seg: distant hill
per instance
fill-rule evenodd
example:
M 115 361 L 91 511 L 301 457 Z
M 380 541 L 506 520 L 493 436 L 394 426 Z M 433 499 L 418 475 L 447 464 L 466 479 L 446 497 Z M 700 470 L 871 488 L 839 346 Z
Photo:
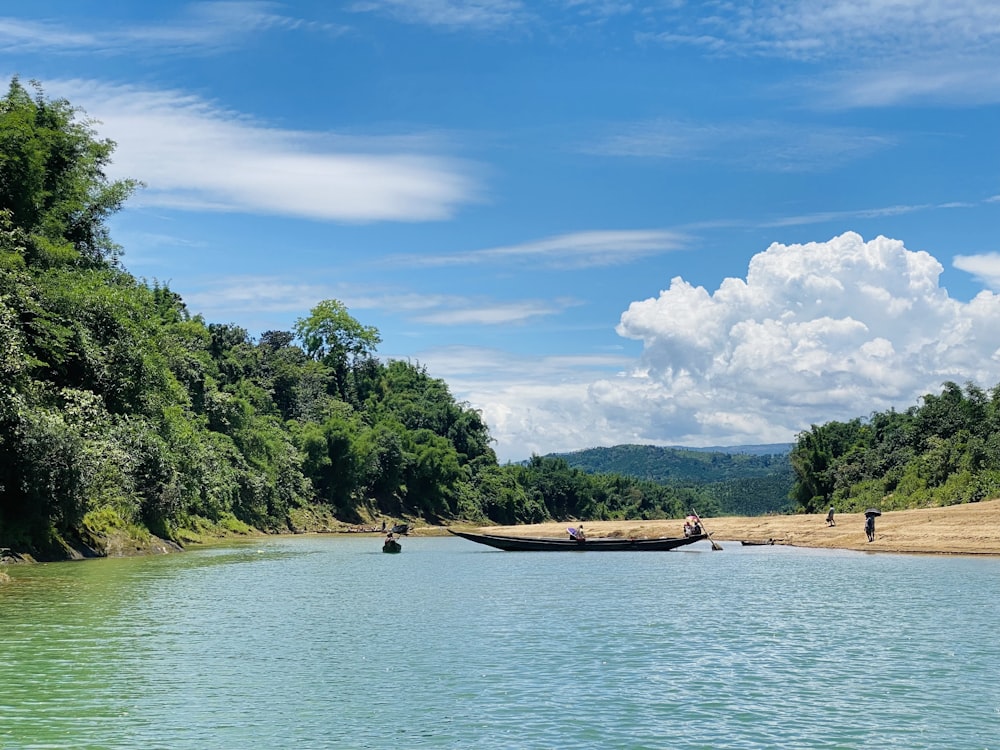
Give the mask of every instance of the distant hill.
M 790 510 L 793 504 L 788 497 L 795 479 L 789 459 L 790 444 L 719 447 L 715 449 L 640 445 L 625 445 L 588 449 L 567 453 L 550 454 L 566 461 L 572 467 L 592 474 L 616 474 L 650 480 L 670 486 L 702 487 L 718 500 L 723 512 L 730 515 L 756 515 Z
M 678 446 L 669 446 L 674 449 L 684 451 L 707 452 L 733 454 L 770 455 L 789 454 L 795 443 L 775 443 L 773 444 L 760 444 L 733 446 L 692 447 Z

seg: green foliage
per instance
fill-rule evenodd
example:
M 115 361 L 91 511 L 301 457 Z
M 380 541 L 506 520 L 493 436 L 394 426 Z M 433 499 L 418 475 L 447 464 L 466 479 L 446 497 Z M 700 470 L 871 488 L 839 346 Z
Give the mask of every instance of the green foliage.
M 698 488 L 701 509 L 707 501 L 725 515 L 755 515 L 784 510 L 789 506 L 788 495 L 793 483 L 793 475 L 788 456 L 781 445 L 761 446 L 757 452 L 729 452 L 637 445 L 621 445 L 608 448 L 594 448 L 554 456 L 563 459 L 571 466 L 592 473 L 620 474 L 678 488 Z
M 791 455 L 796 478 L 792 495 L 802 512 L 819 512 L 831 503 L 841 511 L 857 511 L 873 505 L 885 510 L 973 502 L 998 495 L 1000 471 L 1000 386 L 995 386 L 989 395 L 973 383 L 967 383 L 964 390 L 953 382 L 945 382 L 941 394 L 925 394 L 921 404 L 901 413 L 893 410 L 873 414 L 866 420 L 856 419 L 847 423 L 831 422 L 800 434 Z
M 96 139 L 90 121 L 77 119 L 78 112 L 64 100 L 47 100 L 37 83 L 33 98 L 15 76 L 0 104 L 0 208 L 9 211 L 12 223 L 26 234 L 24 252 L 29 265 L 52 267 L 70 263 L 94 265 L 117 259 L 119 249 L 111 240 L 104 220 L 115 212 L 139 185 L 131 180 L 109 182 L 104 173 L 114 148 L 114 142 Z

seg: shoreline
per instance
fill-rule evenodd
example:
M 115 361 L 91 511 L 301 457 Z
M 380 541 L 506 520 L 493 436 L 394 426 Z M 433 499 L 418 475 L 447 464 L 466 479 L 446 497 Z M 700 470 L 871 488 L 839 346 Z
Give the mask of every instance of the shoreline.
M 826 513 L 743 517 L 702 517 L 705 529 L 717 543 L 739 544 L 743 541 L 803 547 L 904 553 L 977 555 L 1000 556 L 1000 499 L 950 506 L 884 512 L 876 521 L 876 540 L 869 543 L 864 530 L 864 513 L 836 513 L 833 527 L 826 525 Z M 677 537 L 682 534 L 682 519 L 657 520 L 583 521 L 589 536 Z M 565 536 L 568 522 L 549 522 L 531 525 L 482 527 L 480 531 L 523 536 Z
M 745 541 L 753 543 L 873 552 L 950 555 L 1000 556 L 1000 498 L 976 503 L 885 512 L 876 521 L 876 539 L 869 543 L 864 532 L 864 513 L 837 513 L 833 527 L 826 525 L 826 513 L 755 516 L 702 517 L 705 529 L 716 543 L 738 545 Z M 683 519 L 652 519 L 648 520 L 583 521 L 589 536 L 633 537 L 640 538 L 682 536 Z M 241 539 L 264 538 L 276 535 L 255 530 L 250 533 L 204 538 L 182 546 L 153 537 L 146 545 L 113 545 L 111 557 L 164 554 Z M 567 526 L 582 523 L 573 521 L 506 526 L 476 526 L 469 524 L 453 524 L 456 528 L 509 535 L 563 537 Z M 407 536 L 448 536 L 447 526 L 415 526 Z M 287 535 L 312 534 L 354 535 L 378 537 L 382 533 L 324 529 L 297 532 Z M 5 550 L 6 554 L 0 562 L 4 566 L 36 562 L 32 557 Z M 75 554 L 65 560 L 106 557 L 93 554 Z

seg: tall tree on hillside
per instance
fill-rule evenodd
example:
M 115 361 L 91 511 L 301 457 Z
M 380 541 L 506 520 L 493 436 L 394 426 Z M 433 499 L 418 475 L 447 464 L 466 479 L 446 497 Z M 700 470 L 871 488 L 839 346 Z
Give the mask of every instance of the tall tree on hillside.
M 337 299 L 323 300 L 312 308 L 308 317 L 298 319 L 293 327 L 308 356 L 324 363 L 335 373 L 340 394 L 348 397 L 348 372 L 357 362 L 373 356 L 381 339 L 377 328 L 363 325 L 350 315 L 345 305 Z

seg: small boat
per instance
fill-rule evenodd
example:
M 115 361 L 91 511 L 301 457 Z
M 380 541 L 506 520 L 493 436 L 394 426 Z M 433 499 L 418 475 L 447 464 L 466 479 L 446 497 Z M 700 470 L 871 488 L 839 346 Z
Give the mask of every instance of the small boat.
M 645 539 L 638 539 L 607 537 L 587 538 L 583 540 L 549 537 L 524 537 L 456 531 L 449 528 L 450 533 L 470 541 L 507 551 L 665 551 L 691 544 L 708 538 L 707 534 L 701 534 L 675 538 L 669 537 Z
M 409 523 L 401 523 L 395 525 L 391 527 L 390 531 L 395 534 L 400 535 L 407 535 L 409 530 Z
M 399 542 L 391 539 L 385 541 L 382 550 L 383 553 L 401 553 L 401 546 Z
M 776 540 L 772 538 L 765 541 L 747 540 L 742 540 L 741 543 L 742 546 L 759 546 L 774 545 Z

